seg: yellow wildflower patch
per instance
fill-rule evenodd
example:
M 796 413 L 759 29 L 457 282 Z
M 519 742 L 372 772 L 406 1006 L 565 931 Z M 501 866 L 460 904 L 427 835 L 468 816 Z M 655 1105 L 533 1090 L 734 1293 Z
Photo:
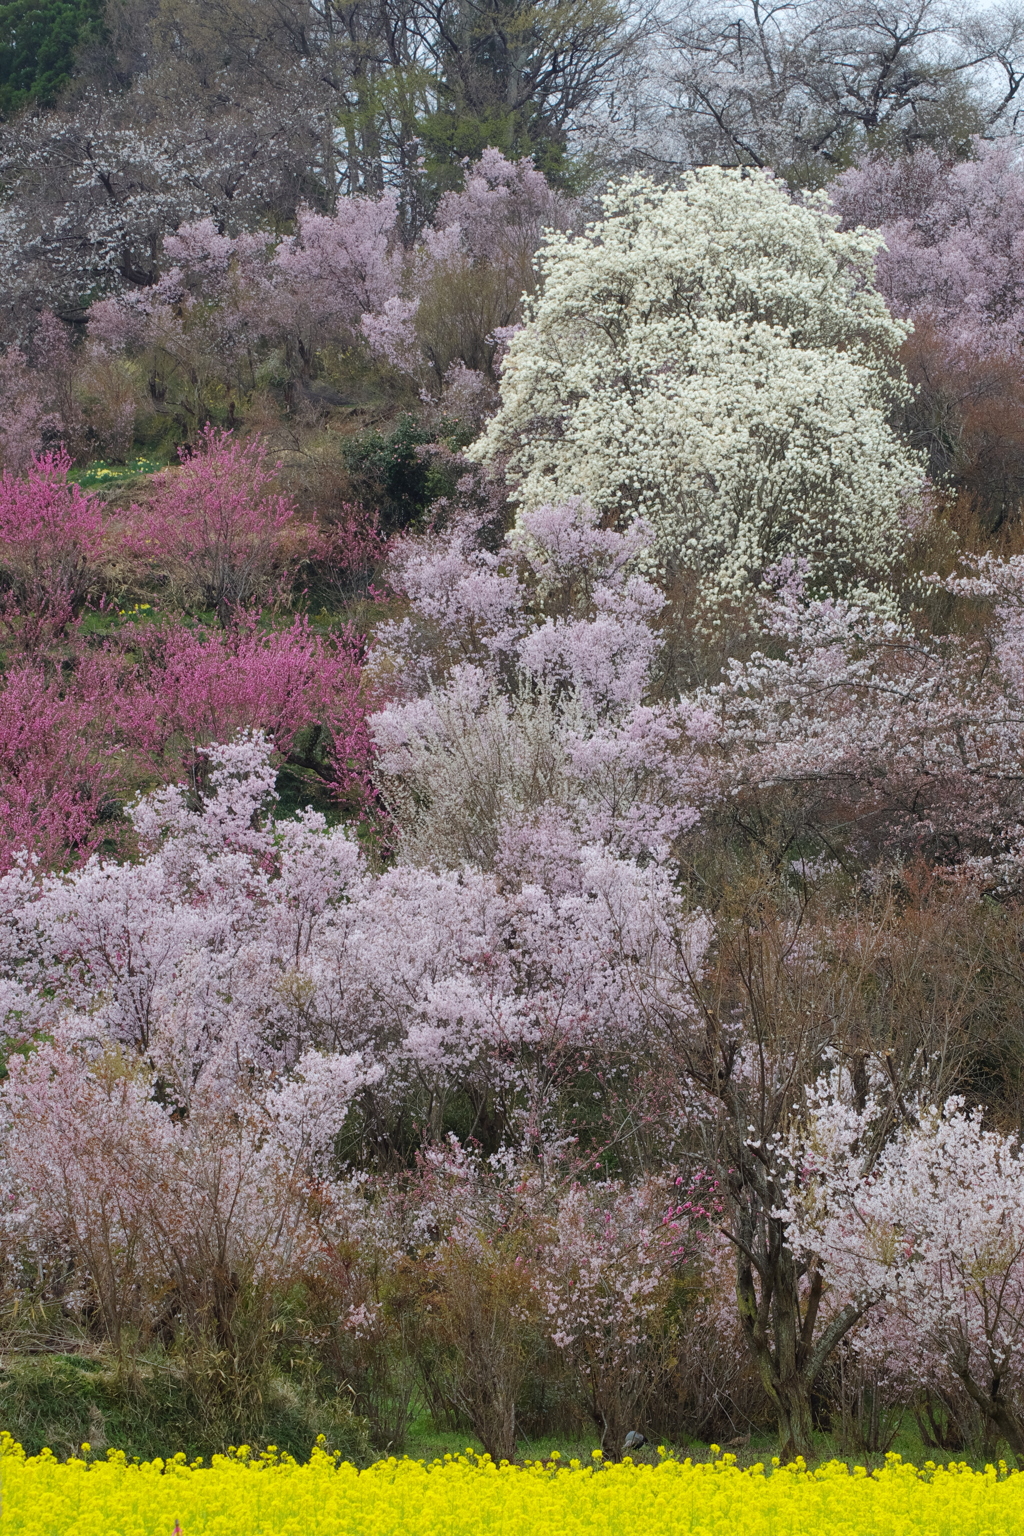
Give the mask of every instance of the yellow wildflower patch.
M 271 1452 L 254 1457 L 245 1446 L 233 1455 L 214 1457 L 212 1466 L 188 1465 L 182 1456 L 139 1464 L 111 1451 L 105 1460 L 60 1462 L 49 1451 L 29 1458 L 6 1434 L 0 1440 L 3 1536 L 175 1536 L 290 1536 L 533 1536 L 799 1536 L 1024 1536 L 1024 1476 L 1001 1465 L 977 1472 L 965 1464 L 912 1466 L 891 1455 L 883 1469 L 872 1473 L 834 1461 L 809 1469 L 804 1463 L 739 1468 L 731 1455 L 706 1464 L 665 1458 L 655 1465 L 559 1463 L 558 1459 L 519 1467 L 468 1454 L 429 1463 L 391 1457 L 361 1471 L 318 1448 L 305 1465 Z

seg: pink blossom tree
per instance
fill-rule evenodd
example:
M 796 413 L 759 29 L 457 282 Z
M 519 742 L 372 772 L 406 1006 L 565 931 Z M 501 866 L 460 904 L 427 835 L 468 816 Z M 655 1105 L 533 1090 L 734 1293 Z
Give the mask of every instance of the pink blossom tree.
M 477 421 L 493 397 L 493 368 L 510 326 L 518 322 L 523 291 L 533 287 L 532 258 L 546 226 L 567 227 L 576 217 L 575 205 L 551 189 L 529 160 L 510 162 L 493 148 L 468 170 L 463 191 L 444 194 L 434 223 L 410 251 L 402 250 L 394 195 L 342 197 L 332 215 L 300 208 L 294 233 L 276 242 L 258 234 L 223 235 L 209 218 L 185 224 L 163 240 L 165 270 L 151 287 L 99 300 L 90 309 L 89 330 L 93 345 L 112 354 L 148 355 L 154 388 L 174 393 L 193 433 L 210 413 L 216 392 L 227 393 L 230 411 L 285 358 L 290 380 L 305 385 L 321 371 L 325 357 L 360 344 L 431 392 L 441 410 Z
M 880 157 L 842 174 L 830 187 L 830 196 L 846 224 L 880 225 L 884 240 L 876 261 L 878 287 L 895 313 L 913 321 L 914 331 L 902 350 L 916 393 L 905 410 L 906 428 L 928 452 L 932 476 L 964 493 L 984 528 L 996 526 L 1016 512 L 1024 450 L 1020 429 L 1020 357 L 1024 331 L 1024 291 L 1020 275 L 1024 236 L 1024 179 L 1019 154 L 1011 139 L 976 144 L 974 158 L 948 165 L 927 148 L 896 160 Z
M 297 353 L 300 369 L 308 377 L 314 370 L 317 356 L 327 344 L 350 345 L 359 337 L 361 317 L 384 311 L 400 287 L 402 258 L 397 226 L 397 198 L 387 192 L 379 198 L 351 197 L 341 198 L 333 215 L 322 215 L 308 209 L 299 211 L 296 232 L 275 247 L 269 273 L 273 321 L 286 346 Z
M 0 407 L 2 411 L 2 425 L 0 429 L 0 468 L 6 473 L 21 473 L 29 468 L 36 456 L 44 452 L 46 439 L 59 427 L 58 419 L 43 398 L 39 380 L 34 375 L 24 350 L 12 342 L 0 352 Z
M 62 629 L 82 608 L 89 595 L 98 595 L 105 520 L 102 503 L 67 478 L 72 463 L 64 451 L 34 459 L 24 477 L 6 470 L 0 480 L 0 539 L 4 548 L 0 560 L 7 576 L 7 601 L 9 617 L 16 617 L 27 641 Z
M 830 185 L 830 197 L 848 225 L 880 226 L 886 239 L 876 261 L 878 286 L 897 315 L 934 320 L 941 345 L 967 355 L 1019 348 L 1024 337 L 1024 281 L 1021 276 L 1021 258 L 1024 253 L 1024 178 L 1017 149 L 1010 139 L 977 144 L 975 158 L 946 164 L 929 148 L 898 159 L 877 158 L 844 173 Z
M 988 631 L 976 640 L 953 633 L 940 637 L 879 610 L 872 602 L 809 601 L 795 572 L 767 599 L 762 618 L 773 648 L 727 665 L 725 679 L 698 697 L 706 709 L 719 715 L 722 789 L 734 795 L 788 794 L 795 823 L 827 839 L 844 838 L 870 859 L 885 850 L 929 851 L 951 862 L 998 859 L 1010 853 L 1020 816 L 1020 758 L 1024 717 L 1018 649 L 1020 573 L 1017 560 L 984 562 L 977 579 L 970 564 L 948 583 L 952 591 L 989 601 Z
M 643 702 L 657 646 L 652 623 L 663 603 L 660 593 L 631 568 L 646 536 L 640 524 L 626 536 L 601 528 L 591 508 L 575 502 L 540 509 L 523 520 L 522 533 L 495 554 L 477 547 L 471 525 L 457 522 L 445 536 L 398 547 L 390 579 L 413 603 L 412 617 L 378 629 L 371 669 L 394 700 L 370 722 L 381 755 L 378 770 L 384 794 L 402 827 L 406 857 L 457 864 L 467 858 L 484 868 L 504 859 L 524 872 L 568 864 L 571 840 L 662 858 L 680 831 L 693 825 L 709 786 L 700 752 L 712 729 L 710 716 L 687 700 L 656 707 Z
M 266 603 L 282 593 L 295 554 L 302 548 L 303 530 L 297 525 L 294 506 L 288 498 L 271 490 L 276 469 L 267 463 L 267 448 L 258 438 L 246 442 L 206 425 L 194 452 L 182 451 L 180 469 L 162 473 L 146 506 L 133 509 L 132 549 L 137 557 L 181 589 L 188 599 L 214 611 L 225 626 L 238 611 L 250 605 Z
M 897 1322 L 904 1345 L 904 1371 L 917 1370 L 919 1379 L 946 1372 L 959 1381 L 998 1437 L 1006 1441 L 1019 1462 L 1024 1460 L 1024 1385 L 1019 1364 L 1024 1326 L 1024 1171 L 1018 1139 L 984 1127 L 981 1112 L 968 1113 L 959 1099 L 939 1107 L 917 1104 L 913 1116 L 879 1145 L 878 1122 L 882 1106 L 872 1099 L 858 1110 L 838 1092 L 836 1077 L 820 1083 L 811 1098 L 807 1123 L 789 1136 L 794 1180 L 785 1208 L 790 1242 L 814 1251 L 832 1287 L 864 1309 L 883 1303 Z M 864 1347 L 878 1347 L 869 1331 Z
M 647 1423 L 651 1403 L 663 1389 L 678 1343 L 668 1324 L 667 1307 L 672 1280 L 688 1243 L 684 1214 L 672 1200 L 673 1187 L 665 1180 L 651 1179 L 627 1182 L 565 1182 L 554 1201 L 549 1240 L 543 1252 L 539 1282 L 551 1342 L 569 1359 L 575 1387 L 600 1437 L 602 1452 L 616 1459 L 624 1453 L 626 1435 Z

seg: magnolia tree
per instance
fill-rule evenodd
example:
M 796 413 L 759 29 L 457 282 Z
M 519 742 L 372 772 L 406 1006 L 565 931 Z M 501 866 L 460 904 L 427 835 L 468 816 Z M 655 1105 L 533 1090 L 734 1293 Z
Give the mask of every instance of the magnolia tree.
M 544 285 L 509 348 L 501 379 L 501 405 L 469 456 L 487 464 L 504 457 L 523 513 L 573 494 L 585 497 L 609 520 L 646 519 L 653 532 L 651 564 L 657 569 L 691 568 L 714 587 L 736 590 L 784 554 L 807 558 L 816 581 L 842 585 L 863 572 L 885 572 L 901 546 L 902 504 L 920 486 L 921 472 L 887 425 L 887 410 L 901 392 L 894 356 L 905 333 L 873 286 L 872 265 L 879 237 L 862 230 L 841 235 L 824 202 L 793 203 L 782 186 L 761 174 L 710 168 L 689 174 L 678 191 L 638 178 L 627 180 L 604 197 L 604 217 L 579 236 L 553 235 L 538 257 Z

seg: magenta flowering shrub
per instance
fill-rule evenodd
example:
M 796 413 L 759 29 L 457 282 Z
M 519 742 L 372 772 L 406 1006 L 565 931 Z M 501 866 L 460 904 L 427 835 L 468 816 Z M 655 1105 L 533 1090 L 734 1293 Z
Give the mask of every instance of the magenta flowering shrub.
M 171 779 L 196 773 L 205 745 L 250 729 L 264 730 L 283 759 L 291 754 L 301 731 L 317 730 L 325 748 L 316 770 L 337 792 L 365 787 L 370 745 L 360 684 L 359 644 L 348 634 L 325 640 L 300 616 L 285 629 L 262 630 L 252 621 L 243 621 L 222 635 L 175 625 L 163 631 L 146 628 L 122 631 L 118 647 L 128 647 L 139 657 L 123 703 L 122 731 L 135 750 Z M 114 665 L 120 650 L 111 651 Z
M 140 783 L 202 777 L 205 744 L 250 728 L 266 730 L 281 763 L 294 755 L 326 794 L 357 810 L 371 793 L 367 772 L 372 749 L 366 726 L 357 647 L 350 640 L 324 641 L 300 619 L 283 631 L 262 632 L 250 625 L 219 634 L 180 627 L 126 629 L 103 649 L 84 648 L 79 639 L 66 675 L 32 659 L 10 666 L 0 685 L 0 801 L 4 808 L 0 861 L 7 868 L 15 854 L 26 852 L 57 868 L 77 863 L 105 839 L 118 840 L 125 828 L 119 818 L 122 803 Z
M 145 506 L 132 509 L 127 549 L 148 569 L 177 589 L 186 606 L 213 610 L 224 625 L 242 608 L 263 606 L 280 596 L 294 580 L 294 561 L 309 533 L 298 528 L 293 503 L 272 491 L 276 468 L 267 462 L 267 449 L 258 437 L 247 442 L 207 425 L 194 451 L 182 452 L 180 469 L 161 473 Z
M 92 851 L 108 830 L 101 818 L 121 788 L 121 755 L 112 735 L 96 729 L 98 720 L 109 723 L 112 700 L 107 676 L 82 676 L 78 688 L 63 687 L 42 662 L 26 661 L 8 668 L 0 688 L 0 867 L 8 869 L 16 856 L 26 853 L 53 867 L 78 862 Z
M 66 479 L 71 466 L 69 455 L 61 452 L 34 459 L 24 477 L 6 470 L 0 479 L 0 568 L 5 578 L 4 604 L 7 615 L 21 619 L 22 627 L 41 634 L 61 629 L 80 612 L 87 598 L 100 596 L 104 521 L 101 502 Z
M 141 787 L 201 774 L 203 746 L 250 729 L 266 731 L 281 764 L 290 757 L 309 783 L 351 810 L 369 804 L 368 761 L 372 751 L 361 684 L 361 641 L 348 627 L 323 635 L 299 615 L 282 627 L 261 621 L 269 604 L 290 597 L 305 559 L 316 560 L 324 582 L 363 584 L 382 558 L 384 540 L 353 516 L 326 529 L 299 520 L 291 500 L 273 490 L 275 472 L 260 438 L 243 442 L 209 428 L 179 469 L 156 478 L 145 503 L 122 513 L 68 479 L 70 460 L 64 453 L 35 460 L 26 477 L 0 477 L 1 599 L 7 664 L 0 682 L 2 733 L 0 796 L 5 809 L 0 858 L 4 868 L 21 851 L 53 867 L 73 866 L 103 842 L 118 844 L 125 830 L 120 807 Z M 108 590 L 126 587 L 151 601 L 120 610 Z M 210 626 L 178 613 L 212 608 L 221 625 Z

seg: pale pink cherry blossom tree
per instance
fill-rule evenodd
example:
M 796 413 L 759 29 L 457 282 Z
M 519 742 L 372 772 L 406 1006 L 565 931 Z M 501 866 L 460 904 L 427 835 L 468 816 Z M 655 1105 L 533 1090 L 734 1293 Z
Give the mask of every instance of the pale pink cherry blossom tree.
M 267 741 L 256 735 L 213 751 L 204 793 L 171 788 L 144 797 L 132 810 L 135 829 L 146 856 L 132 865 L 94 859 L 79 872 L 32 881 L 15 874 L 6 889 L 10 920 L 20 933 L 13 979 L 24 989 L 40 988 L 61 1009 L 89 1016 L 98 1033 L 147 1061 L 162 1077 L 174 1102 L 187 1106 L 195 1093 L 232 1085 L 252 1071 L 275 1074 L 291 1069 L 307 1050 L 324 1042 L 303 974 L 362 882 L 361 860 L 354 840 L 313 811 L 275 825 L 265 819 L 274 802 L 276 773 Z M 294 1117 L 287 1097 L 275 1101 L 282 1126 Z
M 855 1109 L 840 1091 L 834 1074 L 816 1086 L 809 1099 L 807 1120 L 788 1139 L 794 1181 L 782 1208 L 791 1244 L 814 1253 L 831 1287 L 864 1310 L 883 1301 L 898 1321 L 908 1348 L 905 1367 L 925 1379 L 944 1370 L 960 1382 L 998 1438 L 1004 1439 L 1019 1462 L 1024 1458 L 1024 1385 L 1019 1364 L 1024 1333 L 1024 1167 L 1017 1138 L 985 1127 L 981 1111 L 968 1112 L 960 1099 L 941 1106 L 913 1105 L 911 1116 L 885 1136 L 880 1104 L 874 1099 Z
M 146 857 L 133 866 L 94 860 L 79 872 L 33 882 L 27 872 L 13 874 L 8 897 L 22 961 L 7 972 L 25 1016 L 33 1019 L 46 996 L 89 1015 L 123 1046 L 144 1054 L 184 1103 L 200 1084 L 244 1072 L 288 1071 L 307 1049 L 358 1057 L 365 1070 L 364 1115 L 386 1135 L 392 1117 L 414 1100 L 431 1134 L 440 1133 L 446 1104 L 455 1091 L 467 1098 L 487 1134 L 516 1138 L 573 1116 L 574 1085 L 584 1071 L 605 1082 L 608 1106 L 625 1093 L 652 1052 L 644 1001 L 653 990 L 682 1017 L 688 1006 L 681 970 L 698 970 L 710 935 L 706 919 L 688 912 L 667 871 L 561 838 L 532 867 L 522 862 L 515 882 L 489 871 L 432 871 L 399 864 L 367 883 L 354 841 L 315 814 L 261 824 L 273 800 L 274 770 L 266 741 L 246 739 L 231 748 L 211 749 L 211 769 L 189 788 L 203 809 L 187 811 L 182 789 L 161 790 L 141 801 L 131 815 Z
M 498 1105 L 510 1143 L 556 1123 L 582 1066 L 598 1075 L 644 1047 L 636 993 L 676 948 L 687 921 L 662 873 L 594 849 L 580 859 L 578 893 L 551 900 L 538 888 L 505 893 L 491 875 L 438 875 L 402 866 L 370 880 L 354 839 L 310 812 L 291 821 L 273 821 L 274 773 L 266 743 L 250 737 L 214 752 L 202 795 L 170 788 L 143 799 L 132 813 L 144 857 L 131 866 L 94 860 L 77 874 L 39 879 L 25 866 L 3 880 L 6 1026 L 28 1046 L 25 1072 L 8 1086 L 9 1161 L 25 1189 L 47 1190 L 46 1206 L 19 1205 L 23 1241 L 75 1250 L 85 1275 L 109 1261 L 111 1330 L 123 1328 L 120 1295 L 134 1295 L 131 1326 L 145 1325 L 147 1288 L 180 1287 L 183 1324 L 197 1338 L 214 1316 L 216 1347 L 227 1349 L 234 1339 L 230 1293 L 217 1291 L 219 1274 L 275 1275 L 310 1247 L 305 1186 L 331 1173 L 333 1138 L 356 1097 L 365 1118 L 375 1098 L 404 1108 L 425 1086 L 438 1102 L 453 1088 L 475 1090 L 482 1110 Z M 60 1105 L 108 1103 L 114 1108 L 94 1125 L 83 1113 L 79 1135 L 90 1138 L 88 1156 L 59 1146 Z M 131 1236 L 130 1253 L 114 1231 L 114 1257 L 105 1246 L 116 1218 Z M 697 966 L 705 935 L 691 922 L 691 964 Z M 38 1114 L 23 1109 L 28 1089 L 45 1100 Z M 35 1044 L 40 1027 L 55 1045 Z M 77 1227 L 67 1211 L 78 1199 Z
M 386 1065 L 387 1074 L 376 1100 L 376 1114 L 386 1129 L 389 1108 L 416 1098 L 426 1128 L 434 1137 L 442 1131 L 446 1107 L 456 1089 L 473 1110 L 472 1133 L 480 1138 L 516 1140 L 576 1121 L 577 1084 L 592 1077 L 601 1100 L 580 1108 L 630 1121 L 627 1109 L 655 1045 L 646 1032 L 644 1001 L 658 982 L 684 1012 L 689 1004 L 674 968 L 680 947 L 698 969 L 710 935 L 707 921 L 686 911 L 665 873 L 591 848 L 556 873 L 551 892 L 532 882 L 525 868 L 515 883 L 472 869 L 440 873 L 400 865 L 376 881 L 369 896 L 352 914 L 352 933 L 346 944 L 348 971 L 346 1050 L 358 1049 Z
M 118 1048 L 81 1017 L 54 1026 L 49 1039 L 18 1060 L 5 1085 L 3 1134 L 7 1232 L 48 1265 L 73 1264 L 75 1291 L 63 1299 L 73 1313 L 96 1308 L 105 1335 L 126 1366 L 133 1347 L 171 1325 L 188 1366 L 189 1350 L 215 1351 L 224 1374 L 222 1389 L 236 1411 L 262 1368 L 259 1356 L 269 1345 L 269 1301 L 282 1284 L 316 1265 L 322 1241 L 309 1198 L 317 1183 L 316 1150 L 323 1138 L 325 1100 L 334 1125 L 359 1076 L 345 1071 L 340 1061 L 302 1062 L 296 1082 L 273 1093 L 269 1105 L 238 1090 L 196 1091 L 187 1116 L 173 1115 L 144 1061 Z
M 916 392 L 905 410 L 905 427 L 928 452 L 931 475 L 963 494 L 986 530 L 1016 514 L 1024 446 L 1019 429 L 1021 347 L 1024 342 L 1024 287 L 1020 277 L 1024 240 L 1024 173 L 1015 140 L 1005 139 L 990 143 L 977 142 L 970 159 L 946 164 L 929 148 L 899 159 L 876 158 L 837 177 L 829 192 L 845 223 L 878 226 L 885 240 L 876 257 L 877 282 L 894 313 L 912 321 L 915 329 L 902 350 Z
M 443 410 L 474 381 L 491 408 L 496 403 L 494 382 L 511 333 L 522 321 L 524 299 L 538 286 L 534 258 L 548 230 L 566 230 L 579 221 L 579 207 L 573 200 L 552 189 L 528 158 L 512 162 L 490 147 L 467 169 L 462 190 L 445 193 L 419 247 L 411 255 L 412 291 L 418 302 L 415 320 L 422 360 L 428 366 L 429 390 Z
M 669 1179 L 602 1182 L 564 1179 L 552 1196 L 550 1228 L 540 1261 L 538 1283 L 549 1338 L 568 1361 L 576 1393 L 600 1437 L 601 1450 L 613 1459 L 623 1455 L 627 1433 L 647 1426 L 651 1403 L 663 1392 L 680 1342 L 671 1329 L 667 1308 L 673 1277 L 689 1254 L 690 1240 L 685 1213 L 673 1197 L 677 1191 Z
M 940 637 L 879 610 L 871 601 L 808 600 L 797 570 L 781 581 L 762 613 L 767 635 L 775 637 L 778 653 L 757 652 L 750 660 L 729 662 L 724 680 L 698 697 L 706 709 L 718 715 L 723 786 L 730 794 L 760 793 L 781 787 L 794 797 L 800 824 L 859 859 L 881 850 L 930 851 L 951 862 L 986 860 L 1008 853 L 1020 821 L 1024 708 L 1018 652 L 1020 570 L 1016 562 L 985 562 L 974 581 L 970 563 L 947 584 L 955 592 L 990 602 L 988 633 L 970 640 L 954 632 Z
M 928 147 L 894 160 L 881 156 L 842 174 L 830 185 L 829 196 L 848 226 L 881 227 L 885 238 L 876 258 L 877 284 L 896 314 L 914 319 L 928 317 L 937 324 L 933 343 L 967 355 L 1019 348 L 1024 338 L 1024 280 L 1020 274 L 1024 247 L 1024 175 L 1015 141 L 1008 139 L 978 144 L 971 159 L 947 164 Z
M 165 236 L 162 249 L 167 266 L 153 284 L 100 299 L 89 308 L 87 357 L 97 361 L 123 355 L 146 363 L 151 391 L 179 403 L 185 430 L 194 437 L 206 420 L 218 390 L 232 420 L 240 400 L 258 386 L 267 345 L 267 318 L 271 295 L 268 273 L 271 243 L 266 233 L 222 234 L 212 219 L 201 219 Z
M 538 1252 L 546 1237 L 546 1199 L 541 1180 L 517 1166 L 513 1150 L 487 1158 L 452 1137 L 422 1152 L 408 1184 L 384 1192 L 383 1205 L 397 1227 L 404 1211 L 407 1249 L 417 1254 L 416 1283 L 430 1301 L 420 1321 L 426 1347 L 419 1350 L 421 1389 L 438 1410 L 465 1416 L 496 1463 L 516 1458 L 519 1403 L 542 1347 L 537 1289 Z
M 363 318 L 362 327 L 372 349 L 420 382 L 425 403 L 476 425 L 495 402 L 494 378 L 509 335 L 521 321 L 523 297 L 537 286 L 533 259 L 547 228 L 568 229 L 578 217 L 577 204 L 551 188 L 529 160 L 509 161 L 497 149 L 487 148 L 476 163 L 467 167 L 463 189 L 443 195 L 432 223 L 406 257 L 400 290 Z
M 523 291 L 535 285 L 532 258 L 547 225 L 564 228 L 575 218 L 575 205 L 551 189 L 529 161 L 511 162 L 490 148 L 467 173 L 464 191 L 443 196 L 435 222 L 409 252 L 402 249 L 395 196 L 345 196 L 330 215 L 300 207 L 294 233 L 276 242 L 258 233 L 223 234 L 210 217 L 184 224 L 162 242 L 166 268 L 153 285 L 97 301 L 90 310 L 89 331 L 94 343 L 112 352 L 153 352 L 158 372 L 164 357 L 196 428 L 201 425 L 213 381 L 227 390 L 232 404 L 260 381 L 268 356 L 283 349 L 292 379 L 307 382 L 321 369 L 323 353 L 363 342 L 393 367 L 432 387 L 441 411 L 470 412 L 475 423 L 493 395 L 493 366 L 509 327 L 518 322 Z
M 89 310 L 89 335 L 94 345 L 111 353 L 150 354 L 156 375 L 171 375 L 197 428 L 210 407 L 210 384 L 219 384 L 228 394 L 230 409 L 264 380 L 267 360 L 276 349 L 296 379 L 309 380 L 317 371 L 324 349 L 350 347 L 363 338 L 359 323 L 364 314 L 379 315 L 384 323 L 401 284 L 401 262 L 395 199 L 386 193 L 382 198 L 343 197 L 332 216 L 300 208 L 295 233 L 276 242 L 264 233 L 223 234 L 210 218 L 184 224 L 162 242 L 167 266 L 154 285 L 98 300 Z
M 275 247 L 268 274 L 270 312 L 279 337 L 296 353 L 300 372 L 307 377 L 314 371 L 317 356 L 326 345 L 351 345 L 359 336 L 362 317 L 388 314 L 388 304 L 396 301 L 401 284 L 402 255 L 398 232 L 397 198 L 389 192 L 379 198 L 349 197 L 340 199 L 333 214 L 325 215 L 306 209 L 299 211 L 296 232 Z
M 538 848 L 560 823 L 566 835 L 624 853 L 663 857 L 679 830 L 694 825 L 709 782 L 699 755 L 712 730 L 711 716 L 688 701 L 654 707 L 643 702 L 657 646 L 652 623 L 663 605 L 659 591 L 630 568 L 645 536 L 640 526 L 624 536 L 600 527 L 595 513 L 580 502 L 528 513 L 518 536 L 495 554 L 477 547 L 472 527 L 458 521 L 446 535 L 404 544 L 394 558 L 391 582 L 412 600 L 412 616 L 378 630 L 370 671 L 395 699 L 370 722 L 380 753 L 378 772 L 385 796 L 401 826 L 407 858 L 494 867 L 503 835 L 513 835 L 523 857 L 531 838 Z

